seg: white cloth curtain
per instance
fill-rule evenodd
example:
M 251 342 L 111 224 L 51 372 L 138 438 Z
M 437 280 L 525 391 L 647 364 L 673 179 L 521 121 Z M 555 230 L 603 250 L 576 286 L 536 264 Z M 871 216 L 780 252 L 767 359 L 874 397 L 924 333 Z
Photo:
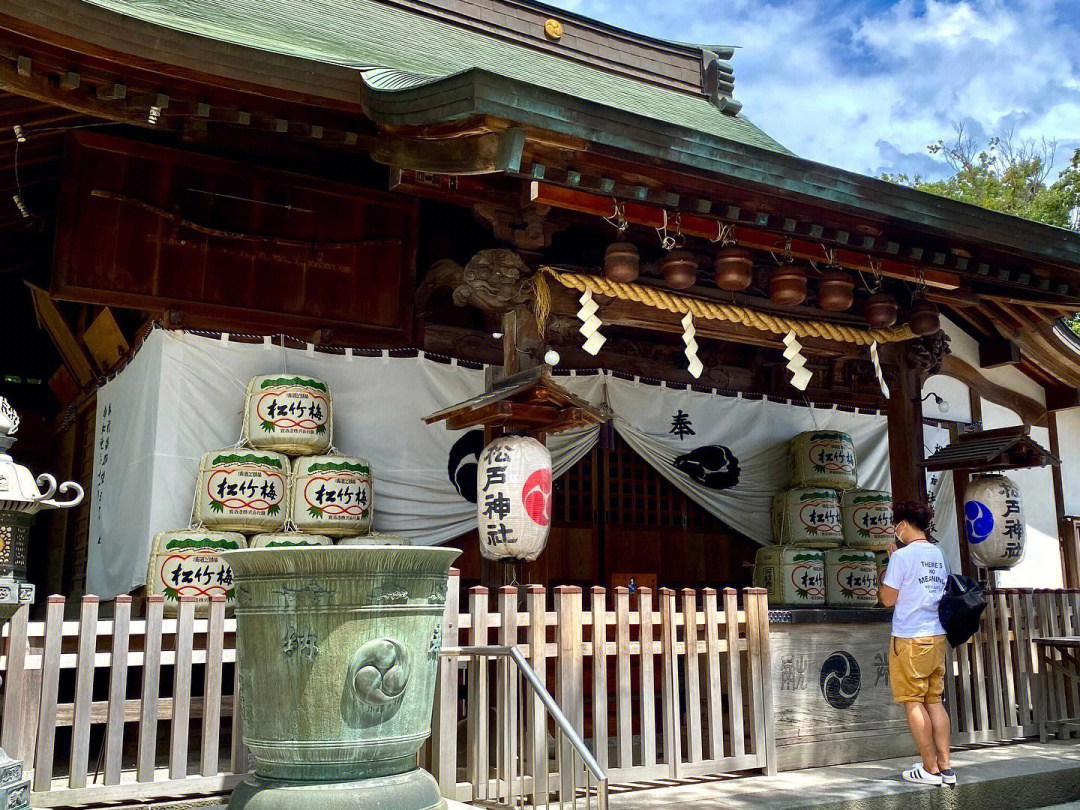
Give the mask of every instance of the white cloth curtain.
M 144 584 L 154 534 L 188 526 L 199 459 L 205 451 L 233 446 L 239 439 L 246 382 L 257 374 L 288 371 L 327 380 L 334 398 L 334 445 L 341 453 L 369 459 L 373 469 L 376 531 L 406 535 L 417 542 L 442 543 L 476 527 L 475 462 L 483 444 L 482 431 L 448 431 L 443 424 L 424 425 L 422 417 L 483 392 L 484 371 L 424 358 L 354 357 L 155 330 L 123 371 L 99 391 L 87 589 L 107 599 Z M 773 495 L 788 484 L 787 440 L 799 432 L 817 429 L 841 430 L 852 435 L 858 456 L 860 486 L 872 489 L 889 489 L 888 448 L 885 417 L 650 385 L 601 374 L 560 377 L 568 389 L 595 405 L 606 401 L 614 413 L 615 430 L 668 480 L 731 527 L 759 543 L 771 543 L 769 515 Z M 598 427 L 551 436 L 549 441 L 556 478 L 576 463 L 598 441 Z M 927 442 L 937 441 L 945 431 L 928 427 Z M 951 494 L 938 502 L 952 505 Z M 943 530 L 955 520 L 941 522 Z
M 403 358 L 346 356 L 266 344 L 243 343 L 155 329 L 126 368 L 98 392 L 98 445 L 95 461 L 87 577 L 87 590 L 108 599 L 144 584 L 154 534 L 188 526 L 199 460 L 204 451 L 232 446 L 239 440 L 246 382 L 255 375 L 286 370 L 327 380 L 333 394 L 333 442 L 339 452 L 368 459 L 374 471 L 375 531 L 407 535 L 417 542 L 442 543 L 476 527 L 476 505 L 461 494 L 471 485 L 475 499 L 475 462 L 483 443 L 483 431 L 449 431 L 444 424 L 424 425 L 422 417 L 483 392 L 485 371 L 419 357 Z M 554 475 L 563 474 L 597 442 L 598 429 L 567 432 L 551 441 Z M 603 381 L 598 377 L 577 379 L 576 389 L 598 401 Z

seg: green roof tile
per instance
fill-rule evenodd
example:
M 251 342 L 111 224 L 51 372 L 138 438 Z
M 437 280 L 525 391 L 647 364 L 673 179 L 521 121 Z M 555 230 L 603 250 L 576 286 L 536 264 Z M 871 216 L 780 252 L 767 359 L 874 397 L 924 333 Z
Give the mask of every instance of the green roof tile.
M 90 4 L 143 21 L 195 35 L 265 51 L 366 70 L 385 68 L 396 72 L 402 87 L 427 79 L 438 79 L 476 68 L 592 102 L 744 144 L 787 154 L 791 153 L 741 115 L 735 117 L 721 112 L 705 98 L 670 90 L 605 71 L 372 0 L 124 0 L 84 0 Z

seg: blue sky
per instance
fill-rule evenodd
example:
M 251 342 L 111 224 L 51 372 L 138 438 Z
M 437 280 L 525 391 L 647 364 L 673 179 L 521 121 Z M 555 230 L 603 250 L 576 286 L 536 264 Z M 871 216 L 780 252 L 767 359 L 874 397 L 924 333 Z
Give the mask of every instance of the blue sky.
M 547 0 L 555 5 L 629 29 L 677 41 L 741 46 L 734 58 L 737 98 L 744 103 L 744 114 L 790 149 L 805 157 L 870 175 L 894 170 L 940 177 L 945 165 L 927 154 L 926 145 L 951 134 L 953 121 L 961 121 L 972 135 L 989 137 L 1012 128 L 1019 138 L 1056 138 L 1059 144 L 1056 166 L 1062 167 L 1080 141 L 1080 0 L 898 0 L 705 0 Z

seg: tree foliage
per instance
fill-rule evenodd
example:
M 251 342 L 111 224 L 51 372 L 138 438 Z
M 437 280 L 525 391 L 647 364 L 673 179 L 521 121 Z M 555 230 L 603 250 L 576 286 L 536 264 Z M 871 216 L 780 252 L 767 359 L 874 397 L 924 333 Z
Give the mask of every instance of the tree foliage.
M 1080 231 L 1080 149 L 1075 150 L 1067 167 L 1054 174 L 1053 170 L 1057 144 L 1055 140 L 1017 140 L 1010 131 L 981 146 L 958 123 L 953 141 L 940 140 L 927 146 L 930 154 L 942 157 L 953 173 L 944 180 L 928 180 L 920 175 L 884 174 L 882 179 L 967 203 L 1060 227 Z

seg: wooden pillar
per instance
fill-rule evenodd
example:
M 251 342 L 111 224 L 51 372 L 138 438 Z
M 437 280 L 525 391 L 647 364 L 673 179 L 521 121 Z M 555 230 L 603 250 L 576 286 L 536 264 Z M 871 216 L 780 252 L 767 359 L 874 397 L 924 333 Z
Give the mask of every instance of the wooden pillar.
M 1080 539 L 1075 521 L 1066 516 L 1062 475 L 1060 466 L 1054 465 L 1051 468 L 1059 534 L 1064 587 L 1069 588 L 1080 588 Z M 1061 457 L 1059 434 L 1056 415 L 1056 411 L 1048 411 L 1048 420 L 1050 451 L 1056 456 Z
M 894 502 L 915 501 L 926 502 L 927 495 L 925 470 L 921 465 L 924 460 L 924 448 L 922 398 L 922 385 L 925 378 L 924 372 L 911 364 L 902 344 L 892 353 L 897 362 L 897 373 L 892 385 L 887 412 L 892 489 Z

